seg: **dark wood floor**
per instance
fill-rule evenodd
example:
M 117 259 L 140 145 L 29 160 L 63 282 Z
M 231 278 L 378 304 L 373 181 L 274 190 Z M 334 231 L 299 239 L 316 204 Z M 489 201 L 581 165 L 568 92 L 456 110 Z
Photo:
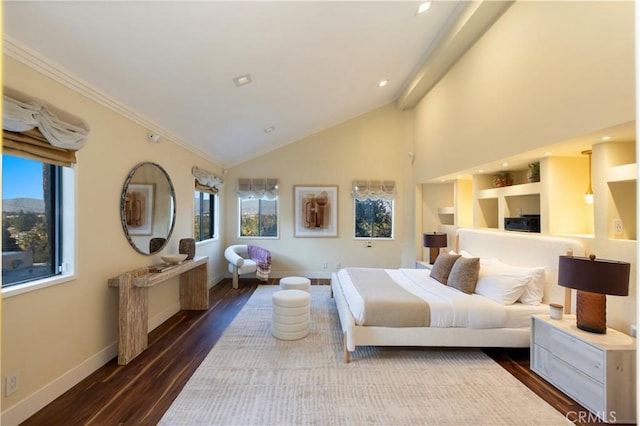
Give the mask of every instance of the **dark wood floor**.
M 22 425 L 82 425 L 86 424 L 105 425 L 152 425 L 158 422 L 195 370 L 261 282 L 243 279 L 239 289 L 232 289 L 230 280 L 226 280 L 210 290 L 211 309 L 204 311 L 183 311 L 179 312 L 149 334 L 149 348 L 126 366 L 119 366 L 114 359 L 27 420 Z M 484 351 L 503 367 L 555 408 L 577 424 L 599 424 L 579 422 L 578 416 L 580 412 L 587 413 L 584 409 L 529 370 L 529 359 L 528 350 L 491 349 Z M 278 280 L 270 280 L 274 285 Z

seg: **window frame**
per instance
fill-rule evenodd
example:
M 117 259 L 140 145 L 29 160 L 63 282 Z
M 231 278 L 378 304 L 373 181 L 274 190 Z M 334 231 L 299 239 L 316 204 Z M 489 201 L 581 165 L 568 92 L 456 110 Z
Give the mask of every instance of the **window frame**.
M 357 202 L 367 202 L 376 201 L 369 198 L 363 200 L 359 200 L 355 198 L 353 200 L 353 236 L 354 240 L 370 240 L 374 239 L 377 241 L 390 241 L 395 239 L 395 199 L 383 199 L 391 204 L 391 237 L 386 237 L 368 236 L 362 237 L 356 236 Z
M 210 222 L 211 230 L 210 235 L 206 238 L 200 239 L 199 240 L 200 236 L 195 235 L 195 216 L 194 219 L 194 227 L 193 232 L 196 243 L 200 243 L 212 240 L 218 239 L 218 209 L 219 199 L 218 194 L 206 191 L 195 189 L 193 193 L 199 193 L 200 203 L 200 225 L 199 227 L 201 236 L 202 234 L 202 213 L 203 197 L 205 193 L 209 195 L 209 203 L 211 219 L 211 224 Z M 195 214 L 195 205 L 194 207 L 194 216 Z
M 254 200 L 259 202 L 264 201 L 276 201 L 276 236 L 249 235 L 245 236 L 241 235 L 242 227 L 242 203 L 243 199 L 240 197 L 238 197 L 238 207 L 237 222 L 238 224 L 237 235 L 239 239 L 280 239 L 280 209 L 279 196 L 274 199 L 275 200 L 270 200 L 261 198 L 259 199 L 247 199 L 244 201 L 250 201 Z
M 60 166 L 61 181 L 59 184 L 60 194 L 58 214 L 61 214 L 60 225 L 61 232 L 59 236 L 60 252 L 60 273 L 56 275 L 9 286 L 1 289 L 2 299 L 13 297 L 33 291 L 76 280 L 78 277 L 76 272 L 77 258 L 77 225 L 75 220 L 77 212 L 76 196 L 77 192 L 77 181 L 76 177 L 75 166 L 69 167 Z

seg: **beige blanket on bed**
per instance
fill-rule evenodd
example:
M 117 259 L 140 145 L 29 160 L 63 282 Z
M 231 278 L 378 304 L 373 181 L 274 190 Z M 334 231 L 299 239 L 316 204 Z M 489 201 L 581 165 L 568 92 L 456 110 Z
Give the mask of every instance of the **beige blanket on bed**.
M 371 268 L 345 268 L 354 286 L 364 301 L 364 321 L 363 325 L 370 326 L 401 327 L 428 327 L 430 323 L 430 308 L 427 302 L 403 289 L 383 269 Z

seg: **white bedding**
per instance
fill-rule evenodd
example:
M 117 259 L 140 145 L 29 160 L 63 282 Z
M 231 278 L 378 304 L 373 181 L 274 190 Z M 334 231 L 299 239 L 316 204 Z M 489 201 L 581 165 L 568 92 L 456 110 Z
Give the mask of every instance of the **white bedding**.
M 431 327 L 441 328 L 458 327 L 478 329 L 529 327 L 531 315 L 548 312 L 548 306 L 543 304 L 535 306 L 518 303 L 505 306 L 483 296 L 475 294 L 466 294 L 456 289 L 448 287 L 429 277 L 429 272 L 424 269 L 385 269 L 389 276 L 404 289 L 429 303 L 431 316 Z M 345 298 L 356 324 L 362 326 L 364 317 L 364 303 L 360 295 L 354 286 L 349 275 L 346 270 L 342 269 L 336 273 L 341 283 Z

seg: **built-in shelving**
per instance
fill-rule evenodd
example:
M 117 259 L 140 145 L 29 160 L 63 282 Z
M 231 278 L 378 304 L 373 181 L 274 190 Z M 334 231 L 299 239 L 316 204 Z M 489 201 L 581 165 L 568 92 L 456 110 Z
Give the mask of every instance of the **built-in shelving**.
M 586 204 L 584 196 L 589 186 L 589 157 L 578 152 L 570 156 L 551 156 L 540 158 L 539 182 L 527 182 L 527 166 L 509 171 L 512 180 L 508 186 L 494 187 L 495 173 L 476 174 L 469 179 L 443 183 L 423 185 L 423 199 L 424 211 L 432 210 L 433 214 L 428 226 L 422 226 L 425 232 L 436 230 L 450 234 L 454 237 L 456 228 L 462 226 L 504 230 L 504 219 L 524 215 L 540 215 L 540 229 L 542 234 L 553 235 L 569 235 L 587 238 L 632 241 L 637 239 L 637 198 L 636 194 L 638 167 L 636 163 L 635 142 L 607 142 L 593 144 L 591 162 L 594 205 Z

